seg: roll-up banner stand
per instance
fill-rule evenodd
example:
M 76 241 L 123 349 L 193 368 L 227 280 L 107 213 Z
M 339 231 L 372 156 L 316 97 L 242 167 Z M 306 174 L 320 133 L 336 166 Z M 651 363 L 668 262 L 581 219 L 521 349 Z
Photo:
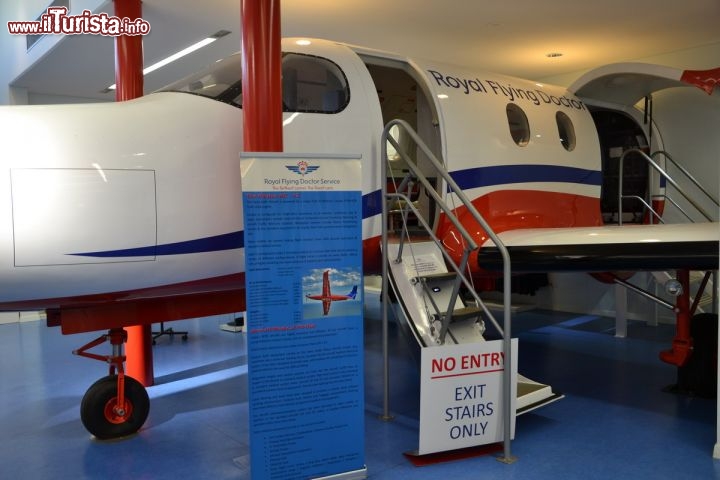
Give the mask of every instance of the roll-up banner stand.
M 360 156 L 315 154 L 295 155 L 280 153 L 242 153 L 241 158 L 247 309 L 250 441 L 250 467 L 252 480 L 337 479 L 358 479 L 366 477 L 364 453 L 362 229 L 362 196 Z

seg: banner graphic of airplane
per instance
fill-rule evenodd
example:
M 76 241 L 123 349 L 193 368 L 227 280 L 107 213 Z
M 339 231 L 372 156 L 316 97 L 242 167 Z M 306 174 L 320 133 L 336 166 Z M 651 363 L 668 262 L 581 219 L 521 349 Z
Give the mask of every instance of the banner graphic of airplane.
M 314 300 L 322 301 L 323 305 L 323 315 L 325 316 L 329 315 L 331 304 L 334 301 L 355 300 L 358 288 L 356 284 L 347 295 L 332 295 L 331 290 L 329 276 L 330 271 L 326 269 L 323 273 L 323 286 L 321 295 L 306 295 L 306 298 Z

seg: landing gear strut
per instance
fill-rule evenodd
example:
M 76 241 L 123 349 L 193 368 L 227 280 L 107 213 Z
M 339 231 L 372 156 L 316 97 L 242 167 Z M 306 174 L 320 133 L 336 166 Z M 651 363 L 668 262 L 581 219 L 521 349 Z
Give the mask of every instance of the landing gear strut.
M 112 329 L 107 333 L 72 352 L 77 355 L 109 363 L 109 375 L 95 382 L 86 392 L 81 403 L 81 420 L 86 429 L 98 439 L 111 439 L 123 437 L 136 433 L 144 423 L 149 413 L 149 398 L 145 389 L 142 384 L 133 378 L 125 375 L 123 365 L 126 357 L 122 354 L 122 347 L 127 338 L 127 333 L 122 328 Z M 109 341 L 112 347 L 112 354 L 107 356 L 89 353 L 88 350 L 105 342 Z

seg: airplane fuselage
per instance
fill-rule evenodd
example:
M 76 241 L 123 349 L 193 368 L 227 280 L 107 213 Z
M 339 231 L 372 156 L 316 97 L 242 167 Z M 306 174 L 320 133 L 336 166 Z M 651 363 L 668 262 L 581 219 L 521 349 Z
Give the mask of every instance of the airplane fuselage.
M 0 182 L 5 186 L 0 197 L 0 310 L 53 309 L 227 290 L 241 290 L 244 282 L 243 227 L 239 157 L 242 147 L 242 110 L 222 93 L 213 97 L 209 90 L 220 88 L 217 74 L 197 91 L 163 91 L 118 104 L 0 107 Z M 566 90 L 511 77 L 410 60 L 319 40 L 306 47 L 285 39 L 284 80 L 284 143 L 287 153 L 361 154 L 363 173 L 363 237 L 366 274 L 379 268 L 379 240 L 381 233 L 381 176 L 380 133 L 389 116 L 408 117 L 445 163 L 448 170 L 497 232 L 522 228 L 589 227 L 603 225 L 600 209 L 602 169 L 598 135 L 588 106 Z M 453 228 L 439 216 L 436 232 L 452 248 Z M 404 82 L 409 87 L 405 99 L 392 89 Z M 481 245 L 488 238 L 477 227 L 474 233 Z M 443 192 L 449 204 L 457 200 Z M 447 192 L 440 182 L 437 191 Z M 401 176 L 402 165 L 393 176 Z

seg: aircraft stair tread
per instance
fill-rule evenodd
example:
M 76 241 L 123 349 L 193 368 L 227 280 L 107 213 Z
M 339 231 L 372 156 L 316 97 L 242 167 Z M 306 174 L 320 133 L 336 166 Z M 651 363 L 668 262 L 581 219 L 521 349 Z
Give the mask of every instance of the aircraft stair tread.
M 552 387 L 532 380 L 518 373 L 517 390 L 516 414 L 519 415 L 526 413 L 540 407 L 564 398 L 564 394 L 553 391 Z
M 537 308 L 536 305 L 527 303 L 513 303 L 510 307 L 511 313 L 518 313 L 528 311 Z M 483 302 L 488 309 L 493 312 L 502 312 L 504 307 L 502 301 L 490 299 L 483 299 Z
M 479 317 L 483 310 L 479 307 L 470 306 L 472 307 L 466 307 L 454 309 L 452 312 L 452 321 L 457 322 L 468 319 L 475 318 Z M 441 318 L 447 316 L 449 312 L 442 312 L 440 315 Z
M 457 274 L 454 272 L 440 272 L 438 273 L 434 273 L 426 275 L 422 275 L 417 277 L 415 277 L 417 281 L 434 282 L 446 280 L 453 280 L 457 278 Z

